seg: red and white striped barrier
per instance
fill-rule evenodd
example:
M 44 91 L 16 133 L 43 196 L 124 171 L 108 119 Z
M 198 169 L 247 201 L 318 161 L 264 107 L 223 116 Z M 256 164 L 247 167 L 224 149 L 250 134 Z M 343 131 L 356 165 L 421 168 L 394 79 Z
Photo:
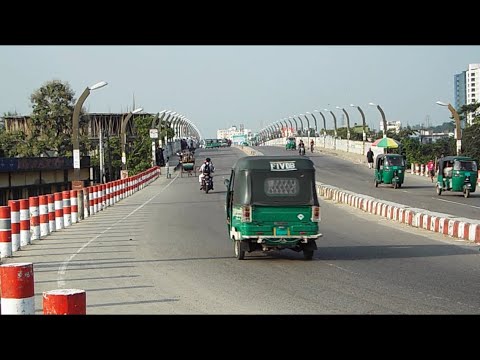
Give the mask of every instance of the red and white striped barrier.
M 20 246 L 22 247 L 31 244 L 30 225 L 30 220 L 29 199 L 21 199 L 20 202 Z
M 55 231 L 56 231 L 56 224 L 55 205 L 55 201 L 53 193 L 46 196 L 48 196 L 48 210 L 49 228 L 49 232 L 51 233 Z
M 49 224 L 48 202 L 48 196 L 46 195 L 42 195 L 38 197 L 39 199 L 39 210 L 40 232 L 40 236 L 46 236 L 50 233 Z
M 85 187 L 87 188 L 83 188 L 83 197 L 84 215 L 84 219 L 88 218 L 90 215 L 89 195 L 89 191 L 90 191 L 89 187 Z
M 36 196 L 29 197 L 30 224 L 31 234 L 30 238 L 32 242 L 34 240 L 40 239 L 40 228 L 39 205 L 39 198 Z
M 8 203 L 11 211 L 11 233 L 12 251 L 15 252 L 20 249 L 20 201 L 16 200 L 11 200 L 10 199 Z
M 63 212 L 64 227 L 66 228 L 70 226 L 71 226 L 72 223 L 71 214 L 70 193 L 71 192 L 67 190 L 62 192 Z
M 63 204 L 63 199 L 62 192 L 56 192 L 55 194 L 54 192 L 54 197 L 55 215 L 56 231 L 63 229 L 64 229 L 64 225 Z
M 9 264 L 0 265 L 0 282 L 1 304 L 1 314 L 12 314 L 29 315 L 35 313 L 34 288 L 34 280 L 33 263 L 13 263 Z
M 43 315 L 86 315 L 86 294 L 85 290 L 73 289 L 59 289 L 48 291 L 43 293 Z
M 11 210 L 9 206 L 0 206 L 0 258 L 11 257 L 12 255 L 11 229 Z
M 409 208 L 403 205 L 372 198 L 365 195 L 352 193 L 326 184 L 317 183 L 317 189 L 318 195 L 328 199 L 355 207 L 372 214 L 377 215 L 415 227 L 439 233 L 453 237 L 478 243 L 480 243 L 480 222 L 477 220 L 461 219 L 455 219 L 450 215 L 433 213 L 423 209 L 419 209 Z
M 72 224 L 78 222 L 78 191 L 76 190 L 70 190 L 70 195 L 71 215 L 71 220 Z

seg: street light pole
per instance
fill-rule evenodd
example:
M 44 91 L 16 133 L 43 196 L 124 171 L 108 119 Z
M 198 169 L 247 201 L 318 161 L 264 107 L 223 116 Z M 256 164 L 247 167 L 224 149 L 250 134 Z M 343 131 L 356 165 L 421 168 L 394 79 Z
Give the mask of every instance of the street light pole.
M 363 131 L 362 137 L 364 142 L 366 141 L 366 122 L 364 113 L 360 107 L 353 104 L 350 104 L 350 106 L 355 107 L 358 109 L 362 117 Z
M 307 112 L 305 113 L 308 114 L 312 115 L 313 118 L 315 123 L 315 139 L 318 132 L 317 121 L 317 120 L 313 113 Z
M 100 82 L 86 88 L 81 95 L 75 104 L 72 121 L 72 134 L 73 156 L 73 182 L 72 187 L 83 187 L 83 184 L 79 184 L 80 178 L 80 161 L 79 138 L 79 119 L 82 106 L 86 99 L 90 93 L 90 91 L 98 89 L 107 85 L 108 83 L 104 81 Z
M 347 140 L 350 140 L 350 123 L 349 116 L 345 109 L 338 106 L 336 106 L 336 108 L 342 110 L 344 113 L 346 117 L 347 121 Z
M 456 141 L 456 151 L 457 155 L 461 155 L 461 146 L 462 140 L 461 125 L 459 115 L 458 113 L 453 106 L 449 103 L 448 104 L 440 101 L 438 101 L 435 103 L 441 106 L 447 106 L 451 113 L 455 121 L 456 127 L 455 135 Z
M 122 165 L 122 170 L 127 170 L 126 167 L 126 149 L 125 151 L 126 145 L 126 127 L 128 123 L 128 122 L 133 115 L 142 111 L 143 111 L 143 108 L 138 108 L 128 113 L 126 117 L 122 120 L 121 127 L 121 137 Z
M 326 109 L 324 109 L 324 111 L 330 112 L 334 120 L 334 137 L 337 138 L 337 121 L 335 116 L 333 112 L 333 111 Z
M 369 105 L 372 106 L 376 106 L 380 113 L 381 113 L 383 124 L 383 138 L 386 138 L 387 136 L 387 123 L 385 115 L 383 109 L 380 107 L 381 106 L 370 102 Z
M 324 136 L 326 136 L 327 135 L 326 130 L 326 121 L 325 117 L 322 112 L 321 112 L 318 110 L 313 110 L 317 112 L 322 116 L 323 120 L 324 131 L 322 132 L 324 132 Z

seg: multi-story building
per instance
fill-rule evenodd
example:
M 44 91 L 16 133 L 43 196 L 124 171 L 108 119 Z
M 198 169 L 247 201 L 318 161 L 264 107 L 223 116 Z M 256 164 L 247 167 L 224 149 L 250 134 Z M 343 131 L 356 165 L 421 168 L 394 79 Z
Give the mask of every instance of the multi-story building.
M 480 64 L 469 64 L 468 70 L 466 72 L 466 76 L 465 80 L 466 84 L 466 105 L 473 104 L 479 102 L 480 98 Z M 467 121 L 470 126 L 473 122 L 473 119 L 475 116 L 474 112 L 467 115 Z M 480 114 L 480 107 L 475 114 Z
M 466 104 L 466 71 L 463 71 L 462 73 L 454 75 L 454 91 L 455 103 L 455 107 L 457 110 L 459 109 Z
M 245 129 L 242 124 L 239 129 L 238 127 L 234 126 L 233 126 L 227 129 L 221 129 L 217 130 L 217 138 L 220 139 L 227 139 L 232 140 L 232 141 L 241 137 L 242 136 L 244 137 L 245 141 L 249 140 L 253 137 L 252 132 L 250 129 Z
M 397 133 L 400 131 L 401 127 L 401 121 L 387 121 L 387 131 L 392 130 L 396 133 Z M 380 121 L 380 123 L 379 127 L 380 131 L 383 131 L 383 121 Z

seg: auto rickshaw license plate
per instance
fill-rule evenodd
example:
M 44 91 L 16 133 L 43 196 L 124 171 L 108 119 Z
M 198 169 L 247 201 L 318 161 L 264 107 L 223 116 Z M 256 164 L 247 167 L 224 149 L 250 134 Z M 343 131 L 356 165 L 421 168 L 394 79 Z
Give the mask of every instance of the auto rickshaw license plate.
M 276 227 L 276 232 L 275 232 L 277 236 L 287 235 L 287 228 L 281 227 L 277 228 Z

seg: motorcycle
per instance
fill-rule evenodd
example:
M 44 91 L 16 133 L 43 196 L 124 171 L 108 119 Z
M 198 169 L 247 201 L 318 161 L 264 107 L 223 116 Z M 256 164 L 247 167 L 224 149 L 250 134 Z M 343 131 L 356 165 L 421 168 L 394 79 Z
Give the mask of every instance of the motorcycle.
M 209 190 L 213 190 L 213 180 L 210 174 L 208 173 L 204 173 L 203 176 L 201 186 L 201 190 L 205 191 L 206 194 L 207 192 L 208 194 Z
M 299 150 L 299 155 L 305 155 L 305 148 L 304 147 L 300 147 Z

